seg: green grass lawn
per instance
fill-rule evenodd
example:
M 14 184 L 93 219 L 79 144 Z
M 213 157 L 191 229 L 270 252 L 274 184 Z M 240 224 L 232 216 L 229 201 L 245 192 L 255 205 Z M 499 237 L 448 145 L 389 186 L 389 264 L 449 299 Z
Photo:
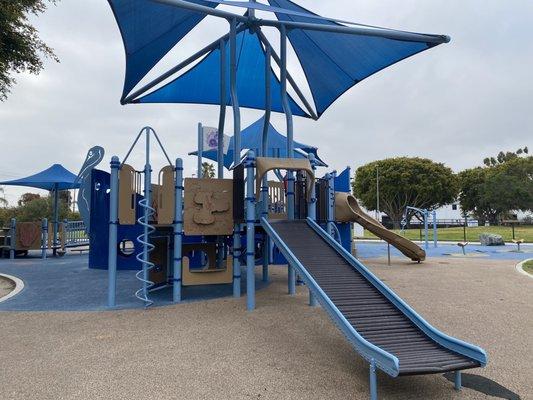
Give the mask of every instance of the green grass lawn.
M 529 260 L 522 264 L 522 269 L 526 272 L 533 275 L 533 260 Z
M 512 228 L 509 226 L 486 226 L 481 227 L 468 227 L 466 233 L 467 241 L 479 241 L 479 235 L 482 233 L 492 233 L 501 235 L 505 242 L 511 242 L 512 238 Z M 437 234 L 438 240 L 447 241 L 463 241 L 463 227 L 453 227 L 451 228 L 439 228 Z M 525 242 L 532 243 L 533 241 L 533 226 L 515 226 L 515 239 L 524 239 Z M 403 236 L 411 240 L 420 240 L 421 238 L 419 229 L 408 229 L 403 232 Z M 377 237 L 365 229 L 364 239 L 377 239 Z M 433 240 L 433 232 L 431 228 L 429 231 L 429 240 Z M 393 231 L 397 233 L 401 233 L 398 229 Z M 422 231 L 422 240 L 423 238 L 423 229 Z

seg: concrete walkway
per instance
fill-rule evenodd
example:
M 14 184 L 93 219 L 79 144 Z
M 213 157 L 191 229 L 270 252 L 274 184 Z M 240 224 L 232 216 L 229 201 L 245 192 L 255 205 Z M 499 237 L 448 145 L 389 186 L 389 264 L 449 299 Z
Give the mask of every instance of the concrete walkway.
M 293 299 L 286 294 L 286 268 L 273 267 L 273 283 L 257 294 L 257 311 L 246 313 L 245 300 L 228 298 L 155 308 L 102 312 L 0 312 L 0 348 L 2 363 L 0 370 L 0 398 L 5 400 L 48 399 L 274 399 L 368 399 L 368 367 L 353 350 L 321 309 L 308 307 L 306 287 L 298 287 L 298 293 Z M 523 399 L 533 398 L 531 379 L 533 349 L 529 338 L 533 316 L 533 281 L 516 272 L 513 261 L 439 258 L 418 265 L 396 258 L 390 268 L 383 259 L 368 261 L 369 266 L 431 323 L 445 332 L 484 347 L 489 356 L 488 368 L 468 371 L 468 381 L 495 382 L 510 393 L 517 393 Z M 393 379 L 379 373 L 379 399 L 481 399 L 494 398 L 468 388 L 456 393 L 451 383 L 440 375 L 418 376 Z M 482 389 L 492 385 L 481 383 Z

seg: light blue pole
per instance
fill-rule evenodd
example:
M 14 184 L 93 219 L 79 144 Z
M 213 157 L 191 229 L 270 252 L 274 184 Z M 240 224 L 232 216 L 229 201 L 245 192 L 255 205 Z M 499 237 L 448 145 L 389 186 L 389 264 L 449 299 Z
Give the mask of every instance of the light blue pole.
M 220 108 L 218 128 L 218 141 L 217 152 L 218 174 L 219 179 L 224 179 L 224 135 L 226 111 L 226 104 L 227 100 L 226 95 L 226 51 L 225 40 L 221 38 L 219 48 L 220 46 Z
M 461 371 L 455 371 L 454 378 L 454 384 L 455 390 L 461 390 L 462 386 L 462 380 Z
M 428 235 L 428 217 L 429 219 L 428 210 L 426 209 L 423 210 L 424 223 L 424 227 L 425 245 L 425 249 L 427 250 L 429 246 Z
M 197 131 L 198 139 L 198 147 L 197 168 L 197 178 L 202 178 L 202 171 L 203 149 L 203 128 L 201 123 L 198 123 L 198 133 Z
M 432 213 L 433 227 L 433 235 L 434 247 L 437 248 L 438 246 L 438 240 L 437 236 L 438 234 L 437 229 L 437 225 L 436 212 L 434 209 Z
M 116 303 L 117 265 L 117 236 L 118 214 L 118 174 L 120 166 L 120 162 L 118 156 L 113 156 L 110 164 L 111 168 L 110 187 L 110 209 L 109 232 L 108 255 L 108 307 L 115 307 Z
M 312 185 L 312 190 L 311 190 L 311 186 L 307 189 L 311 191 L 310 195 L 310 201 L 308 205 L 308 217 L 313 220 L 316 220 L 316 194 L 314 185 Z M 309 291 L 309 306 L 317 306 L 317 301 L 310 288 Z M 315 157 L 313 153 L 308 153 L 308 158 L 312 168 L 313 172 L 314 172 L 316 168 Z M 314 176 L 311 178 L 314 180 Z
M 266 157 L 268 156 L 268 132 L 270 124 L 271 108 L 272 99 L 271 96 L 271 48 L 268 44 L 266 47 L 265 70 L 265 112 L 263 129 L 262 142 L 261 156 Z M 262 275 L 262 280 L 267 283 L 269 278 L 270 245 L 268 236 L 265 232 L 264 241 Z M 266 219 L 268 219 L 269 196 L 268 191 L 268 173 L 266 173 L 263 178 L 261 188 L 262 211 L 261 216 Z
M 183 163 L 182 159 L 178 158 L 176 161 L 175 201 L 174 237 L 174 251 L 173 274 L 173 302 L 176 303 L 181 302 L 182 276 L 182 246 L 183 224 Z
M 41 244 L 42 242 L 41 251 L 41 257 L 42 259 L 46 259 L 47 255 L 47 246 L 48 226 L 48 222 L 47 218 L 43 218 L 42 220 L 41 227 L 42 239 Z
M 144 232 L 144 238 L 142 256 L 143 261 L 142 265 L 143 273 L 142 291 L 144 299 L 148 299 L 149 279 L 149 256 L 150 248 L 149 244 L 150 238 L 149 239 L 150 232 L 149 219 L 151 214 L 150 210 L 151 204 L 151 176 L 150 153 L 150 142 L 151 128 L 146 128 L 146 157 L 144 171 L 144 195 L 146 206 L 144 209 L 144 219 L 145 225 L 143 226 Z
M 55 256 L 57 255 L 57 251 L 56 247 L 58 235 L 58 223 L 59 225 L 58 219 L 59 215 L 58 209 L 59 209 L 58 205 L 59 199 L 58 190 L 58 186 L 56 183 L 54 186 L 54 212 L 53 219 L 54 217 L 53 226 L 53 238 L 52 242 L 53 250 L 53 255 Z
M 10 250 L 9 252 L 10 256 L 9 256 L 12 261 L 15 257 L 16 243 L 16 219 L 12 217 L 11 221 L 10 230 Z
M 246 232 L 247 246 L 246 252 L 247 274 L 247 310 L 250 311 L 254 310 L 255 306 L 255 255 L 254 251 L 255 237 L 255 208 L 254 204 L 255 200 L 254 191 L 254 175 L 255 155 L 253 151 L 249 151 L 247 155 L 246 164 L 247 175 L 246 178 L 246 224 L 247 228 Z
M 377 378 L 375 362 L 373 359 L 370 364 L 370 374 L 369 378 L 370 392 L 370 399 L 373 400 L 377 400 Z
M 282 105 L 286 117 L 287 133 L 287 154 L 288 158 L 293 158 L 294 147 L 293 136 L 293 123 L 292 112 L 289 101 L 287 91 L 287 34 L 285 25 L 280 25 L 280 57 L 281 61 L 280 66 L 280 81 Z M 287 214 L 288 220 L 294 220 L 294 177 L 292 171 L 287 171 Z M 296 274 L 294 269 L 289 263 L 288 268 L 288 291 L 290 295 L 294 295 L 296 292 Z
M 328 199 L 327 222 L 327 231 L 333 238 L 335 234 L 334 225 L 333 227 L 334 221 L 334 206 L 335 192 L 334 183 L 336 171 L 334 171 L 325 175 L 325 178 L 328 182 Z
M 241 124 L 240 111 L 238 99 L 237 86 L 236 34 L 236 28 L 237 22 L 234 17 L 230 23 L 230 91 L 232 103 L 234 127 L 234 167 L 240 163 L 241 141 Z M 241 270 L 239 258 L 241 253 L 240 223 L 234 224 L 233 257 L 233 268 L 234 272 L 233 283 L 233 297 L 241 297 Z

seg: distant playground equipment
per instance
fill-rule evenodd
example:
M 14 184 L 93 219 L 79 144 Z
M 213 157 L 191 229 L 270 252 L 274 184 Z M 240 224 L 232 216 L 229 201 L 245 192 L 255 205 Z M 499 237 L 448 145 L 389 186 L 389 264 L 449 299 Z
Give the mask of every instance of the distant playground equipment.
M 377 399 L 377 368 L 392 376 L 455 372 L 455 388 L 461 388 L 461 370 L 487 365 L 486 355 L 482 349 L 448 336 L 432 327 L 349 253 L 351 246 L 351 222 L 336 222 L 335 192 L 349 192 L 349 170 L 337 176 L 334 171 L 316 179 L 317 159 L 312 152 L 305 156 L 312 170 L 292 163 L 295 156 L 293 115 L 318 119 L 339 96 L 361 80 L 399 61 L 450 40 L 447 36 L 421 34 L 343 23 L 316 15 L 287 0 L 276 0 L 269 4 L 252 2 L 221 2 L 232 10 L 247 8 L 246 15 L 216 8 L 219 2 L 109 0 L 119 27 L 126 50 L 126 77 L 120 103 L 195 103 L 220 105 L 216 148 L 219 180 L 223 178 L 224 156 L 224 129 L 227 105 L 233 110 L 232 216 L 233 230 L 228 236 L 225 222 L 218 227 L 219 218 L 225 221 L 229 214 L 227 196 L 214 187 L 191 194 L 191 207 L 183 208 L 184 193 L 182 160 L 168 163 L 174 171 L 174 187 L 151 189 L 149 144 L 146 151 L 146 164 L 143 171 L 128 169 L 113 156 L 110 174 L 93 169 L 91 179 L 90 264 L 109 270 L 108 305 L 114 307 L 118 267 L 139 269 L 142 287 L 137 293 L 146 305 L 152 304 L 148 294 L 155 286 L 149 275 L 167 269 L 162 275 L 173 288 L 173 301 L 181 301 L 185 243 L 197 246 L 188 268 L 211 269 L 214 260 L 216 268 L 233 263 L 233 295 L 241 296 L 241 264 L 246 266 L 246 301 L 248 311 L 255 309 L 255 266 L 263 265 L 263 279 L 268 280 L 268 265 L 278 257 L 288 263 L 288 293 L 295 294 L 296 274 L 309 287 L 309 305 L 320 303 L 359 354 L 369 363 L 370 399 Z M 135 89 L 148 72 L 192 29 L 208 15 L 225 19 L 230 25 L 229 32 L 139 89 Z M 240 107 L 258 108 L 265 111 L 260 146 L 242 155 Z M 286 156 L 269 153 L 268 133 L 271 111 L 285 113 L 287 130 Z M 272 208 L 267 173 L 262 179 L 258 170 L 270 155 L 277 159 L 268 170 L 283 184 L 285 198 L 277 200 L 284 209 L 274 209 L 279 218 L 286 213 L 286 219 L 268 220 Z M 311 105 L 287 70 L 287 45 L 289 41 L 298 57 L 313 98 Z M 157 226 L 158 203 L 152 202 L 158 192 L 170 198 L 174 190 L 174 217 L 171 225 Z M 263 26 L 278 28 L 280 35 L 279 56 L 262 31 Z M 121 189 L 126 187 L 126 211 L 134 225 L 125 225 L 120 218 Z M 184 220 L 192 219 L 195 236 L 184 233 Z M 276 15 L 278 19 L 256 18 L 255 10 Z M 157 254 L 159 237 L 163 243 L 158 260 L 168 260 L 160 265 L 153 257 Z M 152 128 L 144 128 L 147 144 L 152 135 L 159 141 Z M 287 93 L 288 84 L 293 88 L 297 102 Z M 272 69 L 273 62 L 279 70 L 279 79 Z M 254 191 L 256 175 L 261 182 Z M 280 194 L 279 185 L 271 190 Z
M 461 248 L 463 256 L 464 255 L 466 255 L 466 247 L 469 243 L 468 241 L 464 241 L 462 242 L 458 242 L 457 245 Z
M 520 249 L 521 244 L 525 243 L 524 242 L 524 239 L 512 239 L 512 242 L 517 246 L 517 250 L 515 251 L 520 252 L 521 252 L 521 247 Z
M 345 222 L 355 222 L 362 226 L 377 236 L 398 249 L 406 256 L 415 261 L 420 262 L 425 260 L 426 254 L 424 250 L 408 239 L 389 230 L 376 220 L 363 212 L 354 196 L 347 193 L 341 193 L 337 192 L 335 201 L 336 207 L 336 217 L 338 221 Z
M 409 211 L 414 211 L 416 216 L 417 215 L 421 216 L 423 221 L 424 227 L 424 248 L 427 250 L 429 247 L 429 237 L 428 233 L 429 223 L 429 216 L 431 212 L 432 217 L 433 233 L 433 240 L 435 249 L 438 245 L 438 240 L 436 210 L 430 211 L 426 209 L 416 208 L 418 207 L 407 206 L 404 211 L 404 213 L 401 222 L 401 232 L 402 234 L 409 222 L 408 219 Z
M 59 252 L 64 251 L 65 247 L 76 245 L 75 241 L 71 240 L 64 235 L 64 232 L 68 232 L 74 239 L 75 233 L 74 226 L 63 225 L 59 220 L 59 192 L 65 190 L 80 188 L 76 176 L 59 164 L 55 164 L 47 169 L 28 177 L 10 181 L 0 182 L 0 185 L 5 185 L 30 187 L 47 190 L 53 193 L 53 218 L 50 228 L 43 221 L 39 222 L 18 222 L 15 220 L 11 222 L 11 226 L 7 229 L 3 229 L 4 233 L 3 245 L 10 253 L 10 257 L 14 257 L 15 254 L 26 254 L 30 250 L 43 250 L 42 256 L 46 258 L 46 248 L 51 249 L 54 256 Z M 44 241 L 47 244 L 45 249 Z M 42 239 L 46 237 L 46 242 Z

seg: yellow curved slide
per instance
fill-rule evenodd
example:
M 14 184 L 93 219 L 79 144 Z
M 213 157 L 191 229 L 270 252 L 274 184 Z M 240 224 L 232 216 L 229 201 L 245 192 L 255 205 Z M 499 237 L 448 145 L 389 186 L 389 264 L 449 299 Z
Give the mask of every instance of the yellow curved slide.
M 426 255 L 425 251 L 416 244 L 408 239 L 389 230 L 376 220 L 364 212 L 362 210 L 358 204 L 357 199 L 348 193 L 340 192 L 335 192 L 335 202 L 336 206 L 335 213 L 337 222 L 355 222 L 362 226 L 366 229 L 395 247 L 407 257 L 415 261 L 420 262 L 425 260 Z

